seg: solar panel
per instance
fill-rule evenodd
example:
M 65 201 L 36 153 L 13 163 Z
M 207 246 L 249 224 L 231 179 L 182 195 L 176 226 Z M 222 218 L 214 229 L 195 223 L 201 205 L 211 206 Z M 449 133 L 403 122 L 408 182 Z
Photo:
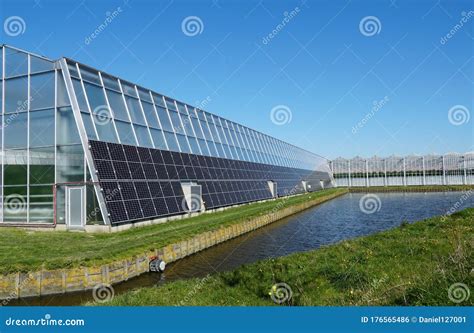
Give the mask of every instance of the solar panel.
M 192 180 L 202 185 L 202 195 L 207 209 L 217 208 L 222 206 L 270 198 L 272 195 L 267 184 L 268 179 L 277 182 L 277 190 L 279 195 L 304 192 L 300 180 L 311 175 L 310 171 L 271 165 L 161 150 L 90 140 L 90 147 L 112 224 L 183 213 L 186 209 L 186 205 L 180 182 Z M 317 174 L 313 174 L 314 181 L 319 182 Z

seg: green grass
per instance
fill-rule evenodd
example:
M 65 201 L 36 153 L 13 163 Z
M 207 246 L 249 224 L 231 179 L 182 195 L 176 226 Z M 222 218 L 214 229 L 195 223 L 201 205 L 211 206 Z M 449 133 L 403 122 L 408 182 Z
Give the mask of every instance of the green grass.
M 330 189 L 322 191 L 270 201 L 250 204 L 228 209 L 224 211 L 205 214 L 194 217 L 146 227 L 134 228 L 118 233 L 100 233 L 58 232 L 33 231 L 14 228 L 0 228 L 0 274 L 4 274 L 19 271 L 25 272 L 38 270 L 42 268 L 47 269 L 68 268 L 82 266 L 92 266 L 106 263 L 149 251 L 192 237 L 197 234 L 240 222 L 269 213 L 274 209 L 280 209 L 318 198 L 323 199 L 331 195 L 347 193 L 347 189 Z
M 472 290 L 474 279 L 472 268 L 474 264 L 473 248 L 474 222 L 474 207 L 447 217 L 435 217 L 412 224 L 402 224 L 395 229 L 321 248 L 317 250 L 259 262 L 241 267 L 235 270 L 209 276 L 203 279 L 192 279 L 173 282 L 157 287 L 151 287 L 134 290 L 116 297 L 104 305 L 275 305 L 269 295 L 273 285 L 282 282 L 287 283 L 293 291 L 293 297 L 284 305 L 457 305 L 448 299 L 448 289 L 454 283 L 465 283 Z M 473 295 L 459 305 L 473 305 Z
M 474 185 L 410 185 L 408 186 L 385 186 L 357 187 L 353 187 L 349 188 L 349 192 L 440 192 L 461 191 L 465 191 L 474 190 Z

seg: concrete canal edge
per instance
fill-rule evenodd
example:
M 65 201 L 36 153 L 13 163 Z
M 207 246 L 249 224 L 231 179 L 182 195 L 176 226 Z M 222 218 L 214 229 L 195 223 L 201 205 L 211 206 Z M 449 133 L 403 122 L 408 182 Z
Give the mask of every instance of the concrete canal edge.
M 251 219 L 247 221 L 199 234 L 191 238 L 155 250 L 100 266 L 38 271 L 32 272 L 21 272 L 4 275 L 0 275 L 0 298 L 4 304 L 13 299 L 88 290 L 101 286 L 119 283 L 149 271 L 149 262 L 151 257 L 157 257 L 168 263 L 174 262 L 185 257 L 244 234 L 284 218 L 345 194 L 348 192 L 346 191 L 333 194 L 281 209 L 277 206 L 268 214 Z

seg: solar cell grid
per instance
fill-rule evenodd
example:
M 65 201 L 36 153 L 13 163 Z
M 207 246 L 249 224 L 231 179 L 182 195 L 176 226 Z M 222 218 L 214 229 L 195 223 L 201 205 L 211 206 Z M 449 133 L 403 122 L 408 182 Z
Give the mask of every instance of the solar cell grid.
M 114 223 L 179 213 L 183 211 L 183 195 L 180 181 L 194 180 L 202 185 L 203 198 L 207 209 L 239 203 L 270 198 L 271 194 L 267 184 L 267 180 L 276 180 L 279 195 L 304 192 L 299 181 L 305 177 L 309 177 L 311 172 L 304 170 L 279 167 L 257 163 L 183 153 L 172 152 L 103 142 L 91 141 L 91 149 L 94 160 L 112 222 Z M 315 174 L 313 183 L 318 184 L 319 180 Z M 112 198 L 111 193 L 116 193 Z
M 126 161 L 125 152 L 124 154 L 123 146 L 119 144 L 111 143 L 107 143 L 108 149 L 110 154 L 110 158 L 113 160 L 120 161 Z

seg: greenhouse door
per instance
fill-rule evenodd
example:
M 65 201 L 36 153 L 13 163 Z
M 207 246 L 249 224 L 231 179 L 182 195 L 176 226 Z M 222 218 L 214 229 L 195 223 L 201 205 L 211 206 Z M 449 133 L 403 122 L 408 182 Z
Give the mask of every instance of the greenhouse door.
M 66 223 L 69 228 L 84 228 L 85 222 L 85 213 L 84 190 L 84 186 L 67 186 L 66 189 L 66 211 Z

